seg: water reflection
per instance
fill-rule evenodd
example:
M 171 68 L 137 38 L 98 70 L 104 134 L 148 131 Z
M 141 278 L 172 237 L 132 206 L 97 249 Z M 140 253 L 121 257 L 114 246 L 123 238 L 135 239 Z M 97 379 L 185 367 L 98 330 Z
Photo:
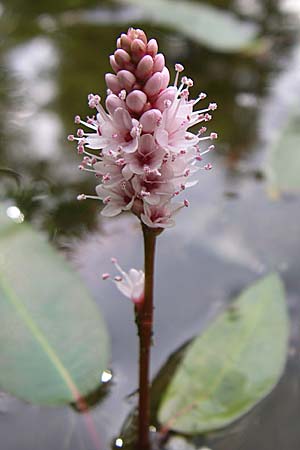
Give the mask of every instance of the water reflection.
M 107 383 L 111 380 L 113 376 L 111 371 L 110 370 L 107 370 L 103 371 L 103 372 L 101 376 L 101 380 L 103 383 Z
M 11 206 L 7 208 L 6 212 L 7 216 L 15 222 L 18 223 L 22 223 L 24 220 L 24 215 L 17 206 Z
M 115 446 L 119 448 L 123 447 L 123 439 L 119 438 L 117 438 L 115 442 Z

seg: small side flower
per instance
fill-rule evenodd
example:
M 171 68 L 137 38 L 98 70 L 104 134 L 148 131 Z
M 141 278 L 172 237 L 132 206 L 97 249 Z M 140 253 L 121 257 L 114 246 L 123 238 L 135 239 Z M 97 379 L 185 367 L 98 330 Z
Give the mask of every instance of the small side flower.
M 143 271 L 132 268 L 126 273 L 119 264 L 116 258 L 111 258 L 111 261 L 114 265 L 120 274 L 113 277 L 113 279 L 109 273 L 102 273 L 102 279 L 105 280 L 109 279 L 114 282 L 119 290 L 124 296 L 128 298 L 136 305 L 141 305 L 144 300 L 144 294 L 145 276 Z

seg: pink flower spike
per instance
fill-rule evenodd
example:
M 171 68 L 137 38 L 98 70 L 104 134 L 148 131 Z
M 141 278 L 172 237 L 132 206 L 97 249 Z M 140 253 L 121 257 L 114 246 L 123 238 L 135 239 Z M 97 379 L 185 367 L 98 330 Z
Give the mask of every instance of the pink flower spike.
M 101 200 L 104 205 L 101 214 L 107 217 L 113 217 L 125 211 L 131 211 L 148 227 L 161 229 L 175 225 L 174 215 L 188 204 L 185 200 L 175 204 L 174 197 L 198 183 L 194 176 L 199 170 L 211 170 L 211 164 L 197 165 L 197 161 L 202 161 L 207 153 L 214 149 L 212 145 L 199 149 L 200 142 L 216 140 L 218 136 L 216 132 L 207 132 L 207 127 L 201 126 L 212 119 L 212 113 L 217 107 L 216 102 L 210 102 L 206 108 L 196 108 L 197 103 L 207 97 L 202 91 L 195 99 L 191 98 L 190 91 L 194 83 L 192 79 L 182 74 L 184 68 L 180 63 L 175 64 L 175 84 L 170 86 L 170 74 L 163 54 L 159 53 L 157 40 L 149 39 L 141 29 L 130 28 L 118 38 L 116 51 L 109 58 L 114 73 L 106 73 L 105 78 L 107 86 L 106 109 L 101 105 L 100 95 L 90 94 L 88 98 L 89 107 L 96 109 L 94 116 L 83 121 L 79 116 L 75 116 L 75 122 L 83 126 L 74 134 L 69 135 L 68 140 L 77 142 L 78 153 L 83 156 L 79 169 L 93 174 L 98 180 L 95 196 L 81 194 L 77 197 L 81 200 L 88 198 Z M 199 124 L 199 132 L 189 131 Z M 127 278 L 122 274 L 123 281 Z M 181 80 L 179 84 L 179 73 Z
M 189 207 L 189 205 L 190 205 L 188 200 L 186 199 L 184 199 L 184 205 L 185 207 Z

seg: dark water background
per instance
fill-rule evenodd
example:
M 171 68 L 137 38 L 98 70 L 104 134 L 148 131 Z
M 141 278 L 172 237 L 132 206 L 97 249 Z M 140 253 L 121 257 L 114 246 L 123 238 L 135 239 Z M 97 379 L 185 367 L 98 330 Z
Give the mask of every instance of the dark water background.
M 91 290 L 107 322 L 112 341 L 111 380 L 101 392 L 91 413 L 100 435 L 101 450 L 107 450 L 119 435 L 123 423 L 135 404 L 136 374 L 136 333 L 132 318 L 132 307 L 110 284 L 101 282 L 100 274 L 110 269 L 110 257 L 116 255 L 125 268 L 142 266 L 142 241 L 138 224 L 131 215 L 111 220 L 102 220 L 97 202 L 76 202 L 76 194 L 94 191 L 95 179 L 77 171 L 78 159 L 73 146 L 66 142 L 65 136 L 74 130 L 73 118 L 75 114 L 87 115 L 86 97 L 89 92 L 105 93 L 104 73 L 109 70 L 108 55 L 113 52 L 117 36 L 130 25 L 139 26 L 158 40 L 170 68 L 177 62 L 182 62 L 195 82 L 194 94 L 200 91 L 208 92 L 210 101 L 218 101 L 219 108 L 211 125 L 220 137 L 213 159 L 214 171 L 201 173 L 200 183 L 187 194 L 192 206 L 178 215 L 176 228 L 164 232 L 158 241 L 156 276 L 155 343 L 152 362 L 153 377 L 164 366 L 168 357 L 202 329 L 245 286 L 272 270 L 279 271 L 285 283 L 292 322 L 291 344 L 286 372 L 276 389 L 247 416 L 222 432 L 194 439 L 194 446 L 206 445 L 215 450 L 300 450 L 300 397 L 299 322 L 300 262 L 299 239 L 300 199 L 296 194 L 283 195 L 275 200 L 268 193 L 264 170 L 269 145 L 288 114 L 292 98 L 300 96 L 300 49 L 299 40 L 300 2 L 296 0 L 232 1 L 216 0 L 210 3 L 226 8 L 258 23 L 262 38 L 257 49 L 251 52 L 227 53 L 212 51 L 171 30 L 134 22 L 135 10 L 104 1 L 64 0 L 60 1 L 8 0 L 0 3 L 1 47 L 1 125 L 0 167 L 12 170 L 1 173 L 1 199 L 9 205 L 17 205 L 36 228 L 43 230 L 53 244 L 66 253 Z M 83 415 L 70 408 L 43 408 L 29 405 L 1 393 L 0 400 L 0 450 L 94 450 Z

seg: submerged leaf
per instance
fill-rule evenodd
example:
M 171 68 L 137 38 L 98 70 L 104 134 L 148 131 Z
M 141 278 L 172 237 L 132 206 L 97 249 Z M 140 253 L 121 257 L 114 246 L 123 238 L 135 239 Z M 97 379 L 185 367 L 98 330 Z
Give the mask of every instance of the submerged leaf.
M 270 148 L 270 151 L 268 160 L 267 173 L 272 191 L 283 192 L 287 191 L 289 192 L 300 191 L 300 111 L 298 114 L 294 112 L 291 116 L 285 128 L 280 132 L 278 137 Z
M 60 255 L 56 253 L 40 234 L 34 231 L 29 225 L 22 223 L 14 223 L 6 214 L 2 208 L 0 214 L 0 246 L 1 250 L 0 263 L 0 389 L 31 402 L 39 404 L 60 404 L 78 401 L 99 386 L 102 371 L 108 367 L 108 338 L 103 319 L 78 276 L 69 266 Z
M 171 0 L 118 0 L 123 3 L 134 4 L 148 14 L 146 19 L 155 23 L 172 27 L 192 39 L 218 51 L 236 51 L 248 46 L 253 41 L 257 34 L 257 28 L 255 24 L 239 20 L 236 16 L 224 10 L 219 9 L 213 6 L 187 1 L 182 2 Z
M 282 283 L 276 274 L 272 274 L 246 289 L 225 313 L 216 319 L 212 325 L 188 347 L 187 352 L 164 396 L 159 411 L 159 421 L 166 427 L 176 431 L 191 434 L 196 434 L 221 428 L 229 424 L 250 410 L 255 404 L 269 393 L 278 381 L 283 371 L 286 359 L 288 335 L 288 320 Z

